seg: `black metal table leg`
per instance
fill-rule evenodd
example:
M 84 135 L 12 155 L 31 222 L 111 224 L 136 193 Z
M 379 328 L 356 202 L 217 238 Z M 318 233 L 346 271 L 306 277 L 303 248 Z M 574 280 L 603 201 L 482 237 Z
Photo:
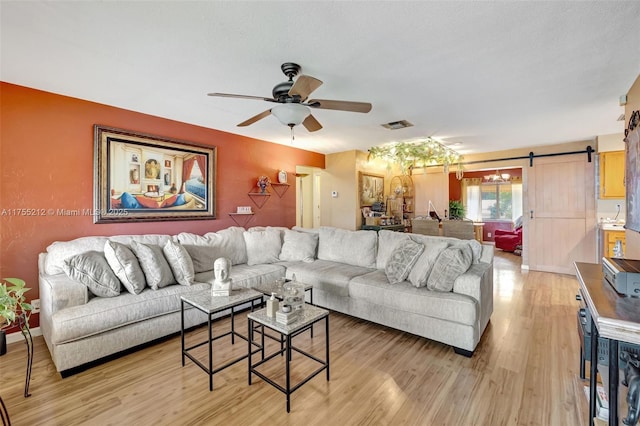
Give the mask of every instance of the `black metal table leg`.
M 209 386 L 211 392 L 213 389 L 213 344 L 212 321 L 212 315 L 208 315 L 208 344 L 209 364 L 208 369 L 209 367 Z
M 291 391 L 290 374 L 291 350 L 291 335 L 289 334 L 286 338 L 286 373 L 285 371 L 286 377 L 286 403 L 287 413 L 291 412 L 290 411 L 290 401 Z
M 581 346 L 580 351 L 580 379 L 584 380 L 586 377 L 586 366 L 584 350 Z
M 591 324 L 591 350 L 590 373 L 590 387 L 589 410 L 589 425 L 593 426 L 596 415 L 597 369 L 598 353 L 597 355 L 598 348 L 599 334 L 595 323 L 592 319 Z
M 609 387 L 608 391 L 609 403 L 609 425 L 618 425 L 618 397 L 619 377 L 618 354 L 618 341 L 614 339 L 609 339 Z
M 326 349 L 325 347 L 326 355 L 326 377 L 328 382 L 330 379 L 330 375 L 329 346 L 329 318 L 328 314 L 325 318 L 325 324 L 326 330 L 325 339 Z
M 235 344 L 235 325 L 234 316 L 235 310 L 234 312 L 234 307 L 231 307 L 231 337 L 232 345 Z
M 185 303 L 182 299 L 181 302 L 181 349 L 182 365 L 184 368 L 185 364 L 185 342 L 184 311 Z
M 253 330 L 253 320 L 249 319 L 248 320 L 248 340 L 247 338 L 248 344 L 248 385 L 251 385 L 252 374 L 251 369 L 252 371 L 252 352 Z

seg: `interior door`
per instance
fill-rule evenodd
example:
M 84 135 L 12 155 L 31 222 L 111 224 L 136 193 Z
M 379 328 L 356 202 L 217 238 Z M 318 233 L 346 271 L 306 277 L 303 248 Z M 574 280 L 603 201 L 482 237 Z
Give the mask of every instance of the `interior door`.
M 563 156 L 534 159 L 534 166 L 528 169 L 528 211 L 525 215 L 528 223 L 527 240 L 529 269 L 535 270 L 571 274 L 575 274 L 573 262 L 577 261 L 588 262 L 597 262 L 596 255 L 595 170 L 594 161 L 588 162 L 585 154 Z

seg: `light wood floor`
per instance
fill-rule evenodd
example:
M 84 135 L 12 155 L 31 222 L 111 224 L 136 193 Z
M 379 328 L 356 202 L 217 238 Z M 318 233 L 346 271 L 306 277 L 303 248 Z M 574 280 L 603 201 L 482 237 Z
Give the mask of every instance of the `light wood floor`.
M 208 376 L 191 362 L 181 368 L 179 336 L 64 379 L 55 371 L 42 337 L 37 338 L 30 398 L 22 397 L 26 350 L 23 342 L 10 344 L 8 355 L 0 357 L 0 390 L 14 425 L 120 425 L 124 424 L 147 425 L 237 424 L 346 425 L 585 425 L 588 412 L 582 382 L 578 376 L 579 345 L 576 332 L 577 282 L 573 276 L 521 271 L 519 257 L 496 250 L 494 313 L 474 356 L 470 359 L 454 354 L 451 347 L 336 313 L 330 315 L 331 381 L 321 374 L 292 394 L 292 412 L 287 416 L 284 395 L 254 376 L 252 386 L 247 385 L 247 364 L 243 361 L 214 376 L 214 392 L 208 392 Z M 313 341 L 306 332 L 298 337 L 297 345 L 320 355 L 324 349 L 324 327 L 316 327 Z M 221 344 L 219 353 L 222 358 L 247 349 L 243 341 L 230 350 L 230 344 Z M 309 363 L 302 363 L 293 376 L 298 377 L 310 368 Z M 213 328 L 218 331 L 228 326 L 228 320 L 221 320 Z M 204 329 L 199 329 L 191 337 L 204 338 Z M 280 369 L 282 365 L 278 360 L 270 370 Z M 245 330 L 247 322 L 237 321 Z

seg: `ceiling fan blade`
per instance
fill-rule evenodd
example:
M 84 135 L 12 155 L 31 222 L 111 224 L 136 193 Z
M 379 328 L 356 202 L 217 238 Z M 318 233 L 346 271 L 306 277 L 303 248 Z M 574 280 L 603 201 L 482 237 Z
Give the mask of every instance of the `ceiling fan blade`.
M 246 99 L 259 100 L 273 102 L 277 102 L 275 99 L 256 96 L 244 95 L 233 94 L 221 93 L 208 93 L 207 96 L 224 97 L 231 98 Z
M 237 126 L 240 127 L 244 127 L 252 124 L 270 115 L 271 115 L 271 109 L 269 109 L 248 119 L 243 122 L 238 124 Z
M 310 76 L 304 75 L 300 75 L 296 80 L 293 85 L 289 90 L 288 95 L 291 96 L 298 95 L 303 101 L 307 99 L 310 94 L 323 84 L 322 81 Z
M 310 132 L 318 131 L 318 130 L 322 129 L 322 126 L 310 113 L 301 124 Z
M 346 101 L 332 100 L 314 99 L 307 102 L 309 107 L 324 109 L 338 110 L 354 112 L 367 113 L 372 109 L 371 103 Z

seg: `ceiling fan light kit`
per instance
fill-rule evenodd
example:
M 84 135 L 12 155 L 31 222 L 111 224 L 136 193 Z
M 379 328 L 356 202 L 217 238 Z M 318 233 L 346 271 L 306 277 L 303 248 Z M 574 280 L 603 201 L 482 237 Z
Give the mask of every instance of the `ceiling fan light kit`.
M 287 81 L 279 83 L 271 89 L 273 98 L 223 93 L 208 93 L 209 96 L 266 101 L 281 104 L 256 115 L 238 124 L 239 127 L 248 126 L 270 115 L 274 115 L 283 124 L 290 127 L 293 132 L 293 127 L 302 124 L 310 133 L 322 129 L 322 125 L 311 114 L 311 108 L 336 110 L 365 113 L 369 112 L 372 107 L 371 103 L 334 100 L 314 99 L 307 101 L 310 94 L 323 84 L 321 80 L 305 75 L 298 75 L 301 70 L 300 65 L 290 62 L 281 65 L 282 72 L 288 77 Z M 292 79 L 297 76 L 296 81 Z
M 271 112 L 281 123 L 290 127 L 296 126 L 302 124 L 305 119 L 310 115 L 310 108 L 298 103 L 289 103 L 285 104 L 279 105 L 271 109 Z

